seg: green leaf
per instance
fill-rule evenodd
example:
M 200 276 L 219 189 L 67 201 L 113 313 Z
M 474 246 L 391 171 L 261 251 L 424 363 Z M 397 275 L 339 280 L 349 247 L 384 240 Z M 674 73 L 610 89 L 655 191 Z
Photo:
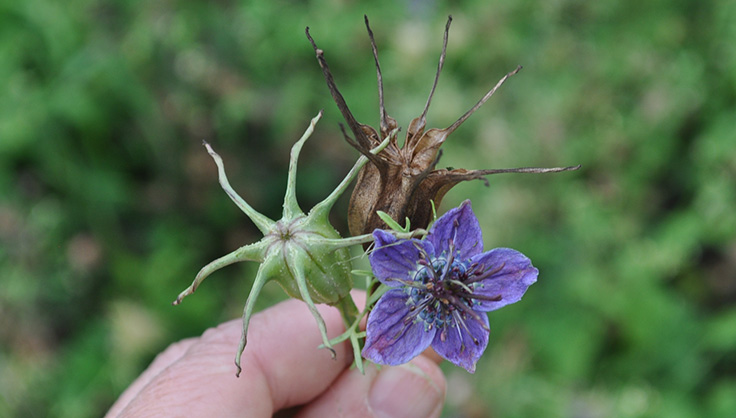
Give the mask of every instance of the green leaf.
M 410 232 L 410 221 L 408 216 L 405 221 L 406 226 L 402 227 L 393 219 L 386 213 L 382 211 L 377 211 L 377 214 L 386 225 L 393 230 L 399 232 Z

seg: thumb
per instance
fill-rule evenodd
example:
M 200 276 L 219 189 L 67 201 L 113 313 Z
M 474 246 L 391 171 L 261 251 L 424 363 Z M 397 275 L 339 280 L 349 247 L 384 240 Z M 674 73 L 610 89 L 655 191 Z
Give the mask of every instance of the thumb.
M 364 376 L 355 368 L 345 370 L 329 389 L 314 401 L 303 408 L 297 416 L 301 418 L 332 416 L 373 417 L 438 417 L 442 411 L 446 389 L 446 381 L 439 367 L 433 360 L 421 355 L 407 364 L 399 366 L 382 366 L 379 371 L 374 364 L 366 364 Z

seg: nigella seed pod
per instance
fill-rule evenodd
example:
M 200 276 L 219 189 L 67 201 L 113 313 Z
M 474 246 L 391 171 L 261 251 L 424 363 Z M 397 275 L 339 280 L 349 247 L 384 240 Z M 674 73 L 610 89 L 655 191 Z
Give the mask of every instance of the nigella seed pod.
M 226 176 L 222 159 L 208 143 L 203 144 L 217 165 L 219 182 L 230 198 L 255 224 L 264 235 L 262 240 L 242 247 L 210 263 L 201 269 L 191 285 L 181 293 L 172 304 L 177 305 L 187 296 L 193 293 L 205 278 L 217 270 L 230 264 L 243 261 L 255 261 L 261 263 L 244 308 L 242 336 L 235 360 L 237 375 L 241 374 L 240 359 L 247 342 L 247 331 L 253 308 L 261 290 L 266 283 L 273 280 L 280 284 L 289 296 L 302 300 L 307 304 L 319 327 L 324 345 L 335 355 L 327 336 L 325 322 L 314 305 L 320 303 L 336 306 L 341 312 L 346 323 L 351 324 L 357 317 L 358 311 L 349 294 L 353 286 L 348 248 L 350 245 L 363 244 L 371 240 L 370 236 L 342 238 L 329 222 L 328 215 L 334 203 L 369 159 L 362 156 L 344 179 L 330 195 L 306 214 L 299 207 L 295 194 L 297 160 L 302 146 L 312 133 L 317 122 L 323 116 L 321 112 L 312 120 L 303 137 L 292 147 L 282 219 L 274 221 L 256 211 L 232 189 Z M 387 144 L 388 140 L 372 151 L 377 152 Z
M 470 170 L 462 169 L 435 169 L 441 155 L 440 148 L 450 134 L 454 131 L 491 97 L 506 80 L 520 70 L 520 66 L 506 75 L 469 110 L 450 126 L 444 129 L 433 128 L 425 131 L 427 113 L 445 60 L 449 29 L 452 18 L 448 18 L 444 34 L 443 45 L 435 78 L 422 114 L 410 122 L 403 147 L 399 147 L 396 139 L 392 138 L 384 150 L 374 155 L 369 152 L 397 129 L 397 122 L 386 113 L 383 96 L 382 76 L 375 40 L 366 16 L 365 22 L 371 44 L 377 72 L 380 119 L 380 131 L 360 123 L 353 116 L 336 85 L 322 50 L 318 48 L 307 27 L 307 36 L 312 45 L 332 96 L 355 138 L 349 137 L 343 128 L 344 139 L 371 161 L 361 170 L 349 203 L 348 220 L 351 234 L 356 235 L 370 233 L 376 229 L 385 229 L 386 225 L 380 217 L 378 211 L 386 212 L 394 221 L 403 222 L 407 217 L 413 227 L 426 228 L 433 217 L 432 204 L 439 205 L 446 192 L 460 182 L 476 179 L 487 181 L 484 176 L 501 173 L 544 173 L 574 170 L 580 167 L 535 168 L 531 167 L 503 169 Z

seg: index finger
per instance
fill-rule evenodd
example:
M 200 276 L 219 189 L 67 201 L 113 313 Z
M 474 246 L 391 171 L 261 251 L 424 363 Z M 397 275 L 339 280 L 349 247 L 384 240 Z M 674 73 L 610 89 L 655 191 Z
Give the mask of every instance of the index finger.
M 199 338 L 190 343 L 186 350 L 168 363 L 163 359 L 157 359 L 159 370 L 145 372 L 141 377 L 149 381 L 132 384 L 140 388 L 137 394 L 127 396 L 127 405 L 114 405 L 108 416 L 115 416 L 115 411 L 121 411 L 120 416 L 173 416 L 177 415 L 198 416 L 213 415 L 217 416 L 242 415 L 267 417 L 280 409 L 309 402 L 323 392 L 352 361 L 351 349 L 346 342 L 335 346 L 336 360 L 331 359 L 330 351 L 316 348 L 323 342 L 313 317 L 304 302 L 290 299 L 253 316 L 249 330 L 249 343 L 242 356 L 243 373 L 236 379 L 233 361 L 241 330 L 241 320 L 233 320 L 207 331 Z M 344 328 L 340 314 L 335 308 L 319 305 L 319 310 L 325 321 L 329 336 L 338 336 Z M 360 292 L 357 297 L 361 299 L 365 296 Z

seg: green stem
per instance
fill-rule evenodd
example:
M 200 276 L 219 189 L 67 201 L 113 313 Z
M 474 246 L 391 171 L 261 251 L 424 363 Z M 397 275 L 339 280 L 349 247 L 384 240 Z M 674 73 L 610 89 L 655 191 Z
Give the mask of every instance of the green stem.
M 337 248 L 347 247 L 367 243 L 373 240 L 373 234 L 364 234 L 347 238 L 334 238 L 318 239 L 323 243 L 327 245 L 333 245 Z M 393 235 L 398 239 L 408 239 L 426 236 L 427 231 L 423 229 L 416 229 L 416 230 L 405 232 L 400 232 L 392 230 L 387 230 L 385 231 Z
M 355 304 L 349 295 L 344 297 L 337 302 L 336 307 L 340 312 L 344 322 L 346 329 L 350 329 L 360 317 L 360 312 L 358 308 Z
M 362 345 L 360 339 L 358 338 L 356 330 L 363 315 L 359 310 L 349 295 L 341 299 L 336 306 L 341 313 L 347 331 L 337 338 L 343 338 L 343 340 L 347 337 L 350 341 L 354 358 L 354 364 L 361 373 L 364 374 L 364 369 L 361 351 L 362 351 Z
M 347 188 L 352 181 L 358 174 L 368 160 L 365 156 L 361 156 L 357 161 L 353 167 L 338 186 L 333 191 L 330 195 L 321 202 L 314 206 L 310 213 L 314 215 L 316 218 L 320 218 L 327 220 L 330 210 L 339 197 Z M 376 147 L 370 151 L 374 155 L 383 150 L 390 142 L 391 137 L 396 135 L 399 129 L 396 129 Z

